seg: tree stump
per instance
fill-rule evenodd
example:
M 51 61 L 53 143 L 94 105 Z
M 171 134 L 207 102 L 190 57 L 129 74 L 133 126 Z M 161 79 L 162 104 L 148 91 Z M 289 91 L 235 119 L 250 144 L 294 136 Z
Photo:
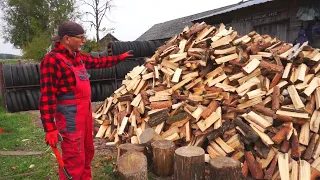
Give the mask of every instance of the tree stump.
M 129 151 L 124 154 L 118 158 L 117 163 L 117 169 L 121 180 L 147 180 L 148 178 L 147 163 L 147 159 L 145 155 L 143 153 L 134 151 Z
M 242 173 L 241 164 L 240 162 L 229 157 L 218 157 L 210 160 L 210 179 L 221 180 L 242 180 Z
M 205 152 L 202 148 L 193 146 L 185 146 L 179 148 L 175 150 L 174 161 L 174 174 L 175 178 L 173 178 L 178 180 L 183 179 L 194 180 L 204 180 L 205 176 Z
M 133 151 L 142 152 L 145 156 L 146 154 L 146 147 L 142 145 L 127 143 L 123 144 L 122 144 L 118 146 L 118 158 L 124 154 L 129 151 Z
M 169 176 L 173 174 L 174 164 L 174 157 L 175 145 L 172 141 L 168 140 L 157 140 L 152 143 L 153 159 L 153 167 L 156 174 L 162 177 Z

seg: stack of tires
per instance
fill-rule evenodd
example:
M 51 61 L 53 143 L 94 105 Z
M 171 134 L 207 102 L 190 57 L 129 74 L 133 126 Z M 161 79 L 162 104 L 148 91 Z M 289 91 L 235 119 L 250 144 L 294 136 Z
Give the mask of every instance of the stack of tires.
M 2 68 L 3 74 L 3 81 L 5 89 L 4 98 L 8 112 L 12 112 L 25 111 L 30 110 L 34 110 L 38 109 L 38 101 L 40 97 L 39 83 L 40 79 L 40 71 L 39 64 L 23 64 L 19 65 L 13 64 L 3 64 Z
M 39 64 L 3 64 L 2 68 L 3 78 L 4 94 L 3 96 L 5 101 L 6 107 L 9 112 L 15 112 L 33 110 L 38 110 L 38 103 L 40 96 L 40 69 Z M 93 102 L 102 101 L 109 96 L 121 85 L 121 81 L 128 72 L 138 65 L 142 65 L 144 62 L 144 58 L 131 58 L 120 63 L 115 66 L 109 68 L 93 69 L 89 69 L 88 72 L 90 75 L 90 81 L 92 94 L 91 98 Z
M 90 75 L 90 81 L 92 94 L 91 98 L 93 102 L 105 100 L 106 97 L 111 96 L 116 89 L 120 87 L 125 76 L 129 72 L 135 67 L 139 65 L 143 65 L 145 62 L 145 57 L 149 57 L 153 55 L 156 50 L 161 44 L 160 42 L 146 41 L 134 41 L 130 42 L 112 42 L 108 45 L 108 49 L 104 52 L 100 53 L 96 52 L 92 52 L 91 55 L 95 57 L 98 56 L 106 56 L 119 55 L 132 49 L 134 53 L 134 57 L 129 58 L 109 68 L 93 69 L 89 69 L 88 72 Z M 40 69 L 39 64 L 2 64 L 2 69 L 0 69 L 0 75 L 3 74 L 3 85 L 0 84 L 4 90 L 3 95 L 5 102 L 4 106 L 6 107 L 9 112 L 15 112 L 31 110 L 38 110 L 38 103 L 40 96 Z
M 116 41 L 114 42 L 109 42 L 107 50 L 108 54 L 117 55 L 119 55 L 130 50 L 133 50 L 134 54 L 133 52 L 134 57 L 148 57 L 153 55 L 156 50 L 157 47 L 159 47 L 159 44 L 155 44 L 154 42 L 150 41 L 126 41 L 124 42 L 120 41 Z

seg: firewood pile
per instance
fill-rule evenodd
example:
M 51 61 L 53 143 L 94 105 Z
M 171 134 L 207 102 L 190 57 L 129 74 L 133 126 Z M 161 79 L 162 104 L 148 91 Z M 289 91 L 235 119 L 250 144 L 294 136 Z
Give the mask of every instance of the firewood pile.
M 320 51 L 308 45 L 308 42 L 294 45 L 279 40 L 268 35 L 261 35 L 256 32 L 251 32 L 244 36 L 239 36 L 232 27 L 227 28 L 222 24 L 218 27 L 208 25 L 203 22 L 184 29 L 182 33 L 173 37 L 162 46 L 158 48 L 154 55 L 143 65 L 135 67 L 132 71 L 128 73 L 121 87 L 115 91 L 93 115 L 101 125 L 96 137 L 109 139 L 107 145 L 112 145 L 126 143 L 143 144 L 141 137 L 147 128 L 152 127 L 158 139 L 172 140 L 178 146 L 195 146 L 202 147 L 206 153 L 206 161 L 216 157 L 227 156 L 240 161 L 242 165 L 242 173 L 244 177 L 251 177 L 255 179 L 313 179 L 320 175 L 320 140 L 319 136 L 320 114 L 320 78 L 319 74 L 320 66 Z

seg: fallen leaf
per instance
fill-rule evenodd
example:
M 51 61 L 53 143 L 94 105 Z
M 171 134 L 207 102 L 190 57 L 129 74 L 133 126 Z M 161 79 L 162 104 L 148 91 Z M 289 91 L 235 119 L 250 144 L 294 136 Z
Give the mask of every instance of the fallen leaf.
M 32 164 L 28 167 L 31 169 L 35 167 L 35 166 L 36 165 Z
M 18 166 L 14 166 L 10 168 L 14 170 L 17 169 Z
M 100 162 L 99 162 L 95 164 L 94 167 L 97 168 L 100 166 Z
M 105 158 L 109 161 L 110 161 L 114 158 L 111 156 L 106 156 Z
M 23 139 L 22 142 L 29 141 L 31 139 Z

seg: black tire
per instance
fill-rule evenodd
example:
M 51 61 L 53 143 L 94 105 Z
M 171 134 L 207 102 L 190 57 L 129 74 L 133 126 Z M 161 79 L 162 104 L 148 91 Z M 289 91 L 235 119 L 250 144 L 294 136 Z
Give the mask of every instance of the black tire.
M 95 102 L 96 100 L 96 96 L 97 98 L 96 94 L 97 96 L 96 88 L 95 84 L 92 84 L 91 87 L 91 92 L 92 90 L 91 94 L 91 98 L 92 102 Z
M 18 72 L 18 76 L 20 80 L 21 85 L 27 85 L 27 84 L 24 72 L 23 67 L 23 65 L 19 65 L 17 66 Z
M 27 65 L 22 65 L 24 76 L 26 81 L 26 85 L 31 85 L 31 81 L 29 75 L 27 67 Z
M 33 97 L 31 90 L 25 90 L 27 98 L 29 103 L 29 107 L 31 107 L 28 109 L 32 110 L 35 110 L 36 109 L 36 105 L 34 100 Z
M 39 97 L 38 96 L 37 90 L 33 90 L 31 91 L 32 93 L 33 98 L 35 105 L 35 110 L 38 110 L 39 109 L 38 106 Z
M 10 92 L 11 101 L 13 105 L 13 108 L 14 112 L 18 112 L 19 110 L 18 102 L 16 96 L 14 92 Z
M 36 80 L 34 74 L 33 73 L 32 66 L 31 68 L 32 64 L 30 65 L 31 64 L 27 64 L 26 67 L 27 68 L 30 81 L 30 82 L 31 85 L 35 85 L 36 84 Z
M 17 65 L 12 65 L 11 71 L 12 69 L 13 84 L 15 86 L 20 86 L 21 85 L 20 80 L 18 75 L 18 71 L 17 67 L 18 69 Z
M 25 91 L 20 91 L 21 100 L 24 108 L 24 110 L 29 110 L 30 106 L 29 108 L 27 97 Z
M 97 100 L 97 101 L 101 101 L 101 91 L 102 93 L 101 88 L 100 84 L 96 84 Z
M 10 92 L 6 91 L 8 92 L 5 92 L 5 99 L 8 113 L 9 112 L 14 112 L 13 104 L 11 99 Z
M 39 77 L 40 72 L 39 74 L 40 70 L 39 64 L 33 64 L 32 68 L 33 66 L 33 72 L 35 77 L 36 83 L 36 85 L 40 84 L 40 75 Z
M 3 64 L 3 70 L 4 82 L 6 87 L 12 87 L 13 85 L 13 80 L 11 66 L 10 64 Z
M 37 64 L 30 64 L 31 69 L 32 71 L 34 83 L 34 85 L 36 85 L 40 84 L 40 80 L 38 72 L 36 65 Z
M 25 109 L 25 108 L 22 103 L 22 100 L 21 95 L 19 91 L 15 91 L 14 93 L 16 97 L 19 109 L 19 111 L 24 111 Z

